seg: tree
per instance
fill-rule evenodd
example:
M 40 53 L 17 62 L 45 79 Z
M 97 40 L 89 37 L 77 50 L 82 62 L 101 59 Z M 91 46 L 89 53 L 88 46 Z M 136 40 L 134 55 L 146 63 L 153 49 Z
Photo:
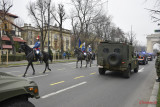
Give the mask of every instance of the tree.
M 4 31 L 8 38 L 9 36 L 12 47 L 12 49 L 14 56 L 16 54 L 16 50 L 14 44 L 14 42 L 12 36 L 10 32 L 11 28 L 10 30 L 8 25 L 10 24 L 7 24 L 11 22 L 7 19 L 7 14 L 8 14 L 13 5 L 11 2 L 11 0 L 3 0 L 1 1 L 0 2 L 0 11 L 1 9 L 0 13 L 1 27 L 3 31 Z M 2 47 L 2 41 L 0 36 L 0 47 Z M 5 28 L 2 28 L 3 27 Z
M 127 39 L 129 40 L 130 44 L 133 44 L 134 43 L 136 38 L 135 39 L 136 34 L 132 31 L 132 27 L 131 26 L 131 31 L 127 33 Z
M 24 20 L 20 18 L 18 18 L 14 20 L 14 24 L 18 26 L 19 27 L 23 27 L 24 25 Z
M 36 0 L 36 2 L 30 2 L 30 3 L 27 8 L 29 13 L 29 14 L 35 23 L 37 27 L 38 27 L 40 31 L 40 36 L 41 34 L 40 38 L 41 44 L 41 50 L 44 50 L 44 44 L 47 34 L 47 33 L 49 29 L 51 17 L 50 18 L 51 10 L 51 0 Z
M 64 47 L 63 42 L 63 34 L 62 36 L 63 30 L 63 23 L 66 19 L 66 14 L 64 9 L 64 5 L 62 4 L 58 4 L 58 8 L 56 13 L 55 14 L 53 10 L 52 15 L 53 17 L 59 25 L 60 33 L 60 40 L 61 38 L 60 42 L 61 46 L 60 44 L 61 48 L 61 54 L 62 56 L 64 52 L 63 45 Z
M 98 16 L 100 14 L 102 6 L 103 3 L 101 1 L 97 0 L 71 0 L 73 8 L 72 10 L 73 10 L 71 15 L 72 19 L 74 18 L 74 21 L 73 19 L 72 22 L 72 28 L 74 28 L 76 24 L 76 29 L 72 29 L 79 33 L 75 33 L 80 35 L 78 36 L 81 40 L 82 41 L 86 43 L 86 45 L 87 45 L 93 42 L 95 39 L 96 38 L 94 34 L 92 33 L 93 23 L 94 18 Z M 73 31 L 74 33 L 76 32 L 74 31 Z M 77 38 L 76 39 L 77 41 Z

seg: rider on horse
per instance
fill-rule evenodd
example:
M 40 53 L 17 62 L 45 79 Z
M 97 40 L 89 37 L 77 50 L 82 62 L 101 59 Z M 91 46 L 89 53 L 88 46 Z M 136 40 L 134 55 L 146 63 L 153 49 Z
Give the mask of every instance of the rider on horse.
M 36 57 L 36 59 L 41 58 L 40 49 L 40 44 L 39 37 L 38 35 L 36 39 L 37 41 L 34 46 L 33 49 L 36 51 L 34 53 Z

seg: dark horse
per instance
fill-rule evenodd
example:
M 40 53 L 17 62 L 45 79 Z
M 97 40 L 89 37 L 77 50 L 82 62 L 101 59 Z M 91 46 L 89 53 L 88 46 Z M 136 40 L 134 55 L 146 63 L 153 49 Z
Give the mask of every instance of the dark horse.
M 33 76 L 35 74 L 35 70 L 33 66 L 33 63 L 31 63 L 37 61 L 35 58 L 35 53 L 33 49 L 31 48 L 26 44 L 21 44 L 21 48 L 20 49 L 24 51 L 26 56 L 26 58 L 28 62 L 28 64 L 25 72 L 23 76 L 24 78 L 25 76 L 30 65 L 31 65 L 31 66 L 33 70 Z M 49 64 L 48 60 L 50 59 L 52 62 L 52 56 L 47 53 L 43 51 L 42 52 L 42 56 L 44 56 L 40 59 L 39 57 L 39 60 L 43 59 L 41 60 L 45 62 L 45 69 L 43 73 L 45 73 L 47 67 L 49 71 L 50 70 L 51 71 L 50 67 L 49 69 Z
M 81 67 L 82 69 L 82 60 L 86 60 L 86 68 L 87 66 L 87 65 L 90 61 L 90 66 L 91 68 L 92 59 L 92 55 L 90 53 L 86 53 L 86 57 L 84 54 L 80 49 L 75 48 L 74 51 L 74 53 L 76 56 L 77 57 L 76 68 L 78 68 L 78 63 L 80 59 L 81 63 L 80 69 Z

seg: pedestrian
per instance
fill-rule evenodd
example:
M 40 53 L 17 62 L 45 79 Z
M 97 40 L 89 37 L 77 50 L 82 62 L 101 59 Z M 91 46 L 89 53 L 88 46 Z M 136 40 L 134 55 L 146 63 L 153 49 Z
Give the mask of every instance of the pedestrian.
M 63 56 L 64 60 L 66 57 L 66 53 L 64 51 Z
M 155 64 L 156 72 L 158 77 L 159 78 L 155 80 L 158 82 L 160 82 L 160 52 L 157 52 L 157 58 Z

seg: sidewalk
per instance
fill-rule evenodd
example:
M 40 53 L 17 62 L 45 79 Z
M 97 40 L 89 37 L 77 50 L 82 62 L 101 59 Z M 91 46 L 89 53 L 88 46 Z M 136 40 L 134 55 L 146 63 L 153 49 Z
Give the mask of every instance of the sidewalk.
M 3 61 L 3 64 L 0 64 L 0 67 L 13 67 L 17 66 L 15 67 L 19 66 L 23 66 L 28 64 L 28 61 L 27 60 L 24 60 L 20 61 L 12 61 L 8 62 L 8 66 L 5 61 L 4 63 Z M 49 63 L 60 63 L 71 62 L 75 62 L 76 60 L 76 58 L 71 58 L 68 60 L 69 59 L 64 59 L 54 60 L 51 62 L 50 60 Z M 34 64 L 38 64 L 39 66 L 40 62 L 38 61 L 36 62 L 34 62 Z M 43 62 L 42 64 L 44 64 Z

